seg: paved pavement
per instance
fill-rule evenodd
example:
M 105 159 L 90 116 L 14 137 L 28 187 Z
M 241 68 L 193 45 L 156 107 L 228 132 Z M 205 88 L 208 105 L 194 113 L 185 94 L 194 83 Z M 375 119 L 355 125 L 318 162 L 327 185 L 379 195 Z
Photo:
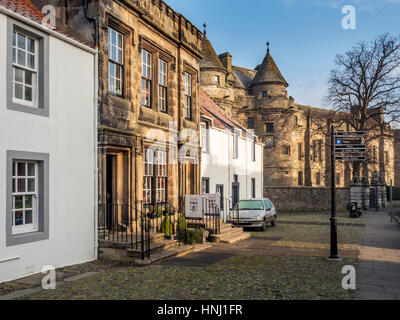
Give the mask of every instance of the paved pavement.
M 361 243 L 357 276 L 357 282 L 356 299 L 389 300 L 400 300 L 400 225 L 395 222 L 391 223 L 388 212 L 377 212 L 371 211 L 366 214 L 364 221 L 366 225 Z

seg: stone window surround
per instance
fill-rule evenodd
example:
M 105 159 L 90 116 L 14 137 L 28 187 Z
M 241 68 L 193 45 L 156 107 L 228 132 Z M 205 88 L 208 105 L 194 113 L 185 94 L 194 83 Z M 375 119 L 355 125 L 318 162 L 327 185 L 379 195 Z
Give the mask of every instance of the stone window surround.
M 49 117 L 49 36 L 46 34 L 32 27 L 11 18 L 7 18 L 7 68 L 6 72 L 7 86 L 6 94 L 7 100 L 7 109 L 27 113 L 45 117 Z M 12 46 L 12 39 L 14 30 L 25 34 L 33 38 L 38 41 L 38 100 L 38 104 L 36 107 L 28 106 L 14 102 L 13 99 L 13 69 Z
M 49 239 L 49 154 L 43 153 L 28 152 L 22 151 L 7 150 L 6 155 L 6 183 L 6 241 L 6 247 L 13 246 Z M 12 206 L 12 166 L 14 160 L 25 160 L 38 162 L 38 186 L 39 190 L 38 221 L 38 231 L 13 235 L 12 232 L 12 217 L 10 214 Z
M 107 89 L 108 94 L 120 97 L 129 101 L 130 97 L 130 80 L 129 76 L 130 62 L 129 64 L 131 53 L 131 47 L 134 46 L 133 38 L 134 30 L 123 23 L 113 16 L 111 16 L 108 12 L 107 17 L 107 25 L 105 29 L 106 37 L 107 40 L 104 49 L 105 52 L 104 57 L 104 69 L 107 73 L 107 77 L 103 77 L 103 81 L 108 81 L 105 84 L 104 88 L 108 88 Z M 120 33 L 123 37 L 123 65 L 124 63 L 122 78 L 122 82 L 121 95 L 115 94 L 109 91 L 109 69 L 108 36 L 108 28 L 111 28 Z
M 183 115 L 185 115 L 185 103 L 184 99 L 185 95 L 184 93 L 185 79 L 185 73 L 187 73 L 191 75 L 192 83 L 191 82 L 192 92 L 191 99 L 192 103 L 191 108 L 191 120 L 185 117 L 183 118 L 187 121 L 194 122 L 196 118 L 195 115 L 196 115 L 198 111 L 197 104 L 197 97 L 198 77 L 198 73 L 196 69 L 190 65 L 187 61 L 183 61 L 184 63 L 184 67 L 182 73 L 182 89 L 183 93 L 182 97 L 183 101 L 182 107 L 183 111 Z
M 139 48 L 140 54 L 140 65 L 142 62 L 142 48 L 148 52 L 152 55 L 152 75 L 150 103 L 151 107 L 146 107 L 142 105 L 141 106 L 152 110 L 156 112 L 165 113 L 173 116 L 173 109 L 168 107 L 172 105 L 172 98 L 168 91 L 173 87 L 173 76 L 171 71 L 174 71 L 174 67 L 176 58 L 164 50 L 158 45 L 146 37 L 140 34 L 139 40 L 140 44 Z M 159 111 L 159 95 L 158 91 L 159 85 L 159 59 L 160 59 L 167 63 L 167 99 L 166 103 L 167 107 L 167 112 Z

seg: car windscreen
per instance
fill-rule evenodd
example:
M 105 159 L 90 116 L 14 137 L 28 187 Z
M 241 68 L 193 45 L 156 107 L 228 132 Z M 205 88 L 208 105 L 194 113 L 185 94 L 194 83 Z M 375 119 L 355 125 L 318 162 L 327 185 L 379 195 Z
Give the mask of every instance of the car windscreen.
M 239 201 L 238 206 L 239 210 L 264 210 L 263 202 L 260 200 L 241 200 L 243 201 Z

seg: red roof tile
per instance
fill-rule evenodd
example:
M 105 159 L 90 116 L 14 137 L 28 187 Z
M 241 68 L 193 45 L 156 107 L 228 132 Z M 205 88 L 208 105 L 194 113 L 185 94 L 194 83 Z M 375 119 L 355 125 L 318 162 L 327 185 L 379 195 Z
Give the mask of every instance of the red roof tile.
M 4 7 L 9 10 L 21 15 L 33 21 L 40 23 L 42 20 L 44 16 L 39 9 L 35 7 L 30 0 L 0 0 L 0 6 Z
M 5 8 L 11 11 L 27 18 L 34 22 L 41 24 L 44 16 L 40 10 L 29 0 L 0 0 L 0 6 Z M 81 40 L 67 32 L 56 27 L 56 31 L 61 34 L 72 39 L 81 43 L 87 46 L 94 47 L 85 41 Z
M 223 129 L 228 129 L 237 128 L 243 130 L 242 134 L 245 136 L 245 131 L 249 131 L 236 120 L 228 114 L 215 103 L 207 94 L 204 90 L 200 89 L 200 111 L 201 115 L 211 118 L 213 121 L 213 125 L 218 128 Z

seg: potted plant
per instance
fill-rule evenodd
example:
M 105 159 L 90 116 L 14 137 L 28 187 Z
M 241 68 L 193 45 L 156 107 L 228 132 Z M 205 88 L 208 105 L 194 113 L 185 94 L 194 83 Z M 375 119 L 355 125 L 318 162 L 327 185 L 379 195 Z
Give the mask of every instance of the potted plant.
M 171 239 L 173 232 L 173 230 L 170 217 L 169 214 L 166 214 L 161 224 L 160 230 L 163 234 L 164 233 L 166 239 Z

